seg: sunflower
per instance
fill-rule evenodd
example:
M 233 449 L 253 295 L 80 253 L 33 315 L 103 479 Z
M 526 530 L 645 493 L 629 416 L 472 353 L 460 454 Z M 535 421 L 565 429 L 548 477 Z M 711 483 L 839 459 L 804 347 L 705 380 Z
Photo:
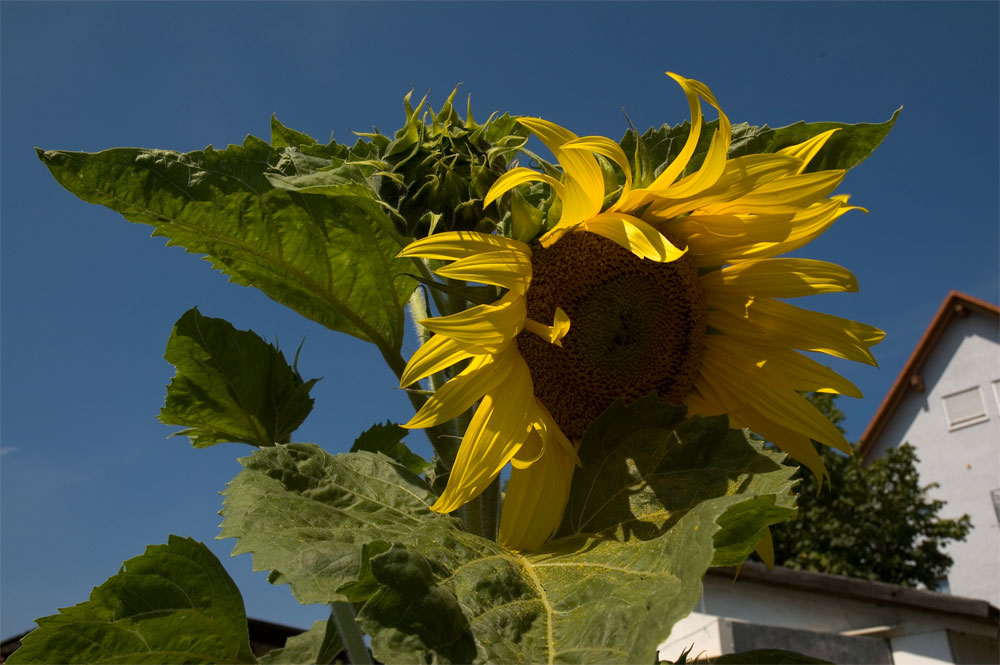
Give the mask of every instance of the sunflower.
M 846 173 L 842 170 L 804 172 L 833 130 L 777 152 L 727 159 L 732 126 L 706 85 L 668 72 L 684 91 L 692 111 L 691 130 L 680 153 L 649 186 L 634 189 L 629 161 L 618 143 L 600 136 L 581 137 L 540 117 L 518 119 L 553 152 L 564 172 L 561 179 L 519 166 L 499 177 L 485 198 L 485 205 L 526 182 L 543 181 L 554 190 L 562 206 L 558 221 L 533 244 L 502 236 L 471 232 L 445 232 L 411 242 L 400 255 L 450 261 L 436 272 L 441 276 L 502 287 L 506 292 L 498 301 L 420 322 L 434 334 L 411 358 L 400 381 L 403 387 L 465 360 L 467 365 L 432 395 L 405 427 L 421 428 L 443 423 L 479 403 L 463 437 L 445 489 L 431 509 L 448 514 L 481 493 L 509 462 L 512 466 L 501 517 L 499 542 L 513 550 L 539 548 L 557 528 L 566 505 L 581 438 L 589 423 L 616 400 L 632 401 L 655 389 L 663 401 L 686 405 L 690 414 L 728 415 L 731 426 L 756 431 L 823 478 L 827 473 L 811 439 L 849 453 L 850 449 L 841 432 L 799 394 L 804 390 L 862 397 L 855 385 L 798 351 L 818 352 L 875 365 L 870 349 L 885 333 L 868 325 L 796 307 L 780 300 L 819 293 L 858 290 L 854 275 L 840 266 L 816 260 L 774 257 L 806 245 L 850 209 L 846 196 L 830 196 Z M 702 99 L 718 111 L 719 122 L 701 166 L 683 178 L 702 132 Z M 624 172 L 624 183 L 613 203 L 605 204 L 605 181 L 597 154 Z

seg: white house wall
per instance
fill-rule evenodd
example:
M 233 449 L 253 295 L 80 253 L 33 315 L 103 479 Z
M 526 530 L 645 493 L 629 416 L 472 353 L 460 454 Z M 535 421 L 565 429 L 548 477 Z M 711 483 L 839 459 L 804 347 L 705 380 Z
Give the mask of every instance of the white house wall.
M 955 562 L 947 580 L 952 594 L 985 600 L 1000 607 L 1000 527 L 990 492 L 1000 488 L 1000 410 L 992 382 L 1000 380 L 1000 334 L 995 316 L 973 312 L 966 318 L 955 317 L 949 324 L 919 373 L 926 388 L 923 393 L 910 389 L 877 442 L 869 459 L 881 457 L 887 449 L 908 442 L 915 447 L 919 460 L 917 467 L 922 484 L 938 483 L 941 487 L 931 490 L 931 496 L 948 502 L 940 514 L 944 517 L 970 516 L 973 528 L 966 541 L 953 544 L 948 550 Z M 978 386 L 989 420 L 949 431 L 942 400 L 945 396 Z

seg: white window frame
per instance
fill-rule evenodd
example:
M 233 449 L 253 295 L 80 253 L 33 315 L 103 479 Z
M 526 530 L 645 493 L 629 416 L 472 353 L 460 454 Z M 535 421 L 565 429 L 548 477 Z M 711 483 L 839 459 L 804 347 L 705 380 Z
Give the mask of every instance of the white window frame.
M 953 431 L 984 422 L 989 420 L 989 416 L 983 396 L 979 386 L 978 385 L 971 388 L 961 390 L 942 396 L 941 401 L 949 432 Z M 972 392 L 976 393 L 982 410 L 981 414 L 975 415 L 959 421 L 954 422 L 948 410 L 947 400 L 952 397 Z
M 993 392 L 998 410 L 1000 413 L 1000 378 L 992 381 Z

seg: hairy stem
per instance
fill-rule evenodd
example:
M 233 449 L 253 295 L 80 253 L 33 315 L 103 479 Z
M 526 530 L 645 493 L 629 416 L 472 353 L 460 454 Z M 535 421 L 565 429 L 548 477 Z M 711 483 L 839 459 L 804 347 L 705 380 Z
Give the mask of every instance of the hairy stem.
M 370 652 L 365 644 L 362 632 L 356 620 L 353 605 L 348 602 L 339 601 L 332 603 L 332 615 L 348 652 L 350 663 L 357 665 L 372 665 L 373 661 Z

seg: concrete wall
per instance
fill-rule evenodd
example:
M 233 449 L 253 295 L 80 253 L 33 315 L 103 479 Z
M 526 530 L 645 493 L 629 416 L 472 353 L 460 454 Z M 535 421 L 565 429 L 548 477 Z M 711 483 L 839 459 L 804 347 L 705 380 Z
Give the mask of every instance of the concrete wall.
M 987 600 L 995 606 L 1000 606 L 1000 527 L 990 492 L 1000 488 L 1000 410 L 992 383 L 1000 379 L 1000 333 L 995 316 L 974 312 L 966 318 L 954 317 L 920 372 L 926 392 L 909 391 L 872 451 L 871 460 L 882 456 L 888 448 L 908 442 L 915 447 L 919 458 L 918 471 L 924 484 L 937 483 L 941 486 L 930 491 L 930 495 L 948 503 L 941 513 L 943 517 L 970 516 L 974 528 L 966 541 L 953 544 L 948 551 L 955 561 L 948 578 L 950 592 L 956 595 Z M 950 431 L 943 406 L 942 397 L 977 386 L 985 405 L 988 420 Z

